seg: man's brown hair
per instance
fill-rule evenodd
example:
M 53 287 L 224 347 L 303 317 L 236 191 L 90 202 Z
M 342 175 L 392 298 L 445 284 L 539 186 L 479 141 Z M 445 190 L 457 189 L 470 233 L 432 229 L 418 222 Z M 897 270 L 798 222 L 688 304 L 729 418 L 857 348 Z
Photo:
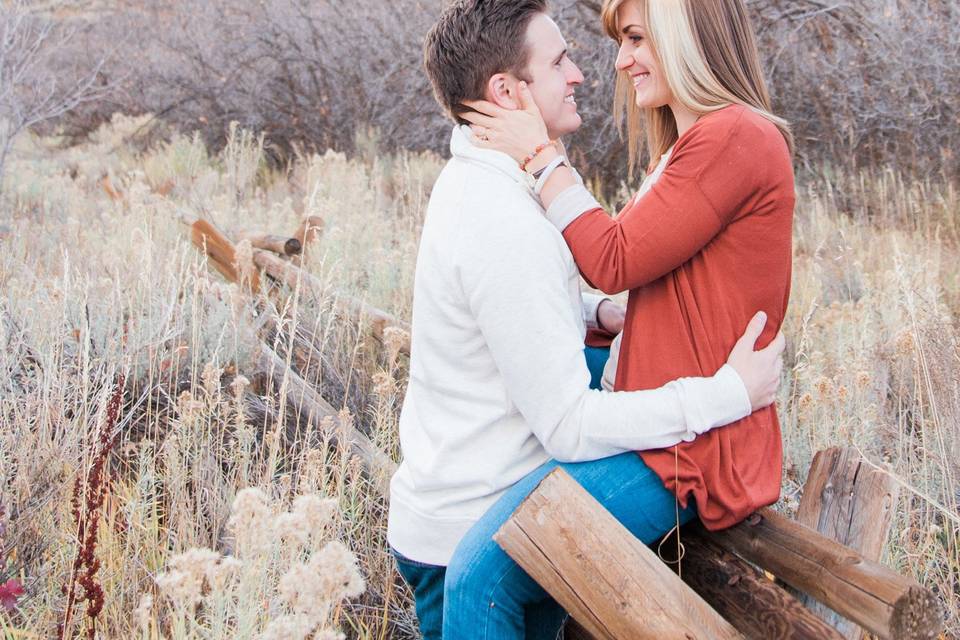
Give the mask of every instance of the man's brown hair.
M 464 100 L 482 100 L 489 77 L 499 73 L 510 73 L 525 80 L 529 54 L 526 38 L 527 27 L 534 16 L 547 11 L 546 0 L 455 0 L 443 13 L 426 37 L 424 49 L 424 64 L 433 87 L 436 99 L 452 118 L 462 125 L 467 122 L 458 116 L 467 109 L 460 103 Z

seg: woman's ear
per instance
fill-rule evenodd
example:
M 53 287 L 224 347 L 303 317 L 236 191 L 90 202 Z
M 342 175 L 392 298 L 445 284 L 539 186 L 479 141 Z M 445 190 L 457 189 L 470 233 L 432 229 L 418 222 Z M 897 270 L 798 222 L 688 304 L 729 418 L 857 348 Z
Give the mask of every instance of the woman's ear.
M 502 73 L 494 75 L 488 80 L 485 99 L 503 108 L 511 110 L 515 110 L 520 108 L 517 92 L 517 79 L 508 74 Z

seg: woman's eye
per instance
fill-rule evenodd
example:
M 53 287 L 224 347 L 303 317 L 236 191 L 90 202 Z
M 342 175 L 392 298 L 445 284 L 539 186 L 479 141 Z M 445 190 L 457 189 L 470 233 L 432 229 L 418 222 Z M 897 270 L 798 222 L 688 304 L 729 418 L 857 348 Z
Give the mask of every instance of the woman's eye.
M 643 36 L 637 35 L 631 35 L 633 36 L 629 36 L 629 40 L 635 44 L 639 44 L 643 39 Z

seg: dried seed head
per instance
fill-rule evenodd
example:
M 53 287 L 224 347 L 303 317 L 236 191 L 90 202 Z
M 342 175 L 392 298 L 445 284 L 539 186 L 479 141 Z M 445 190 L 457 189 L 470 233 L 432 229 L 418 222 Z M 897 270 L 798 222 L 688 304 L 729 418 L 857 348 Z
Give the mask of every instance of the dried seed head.
M 242 375 L 237 375 L 230 385 L 231 391 L 238 402 L 242 400 L 245 390 L 249 387 L 250 383 L 249 379 Z
M 298 550 L 307 544 L 311 533 L 305 517 L 301 514 L 289 512 L 280 514 L 273 522 L 273 529 L 275 540 L 285 542 L 294 546 L 295 550 Z
M 914 339 L 913 332 L 909 329 L 904 329 L 896 335 L 894 341 L 896 354 L 902 357 L 911 355 L 914 351 Z
M 374 374 L 372 378 L 374 385 L 374 393 L 383 398 L 393 395 L 396 390 L 396 385 L 393 376 L 386 372 L 381 371 Z
M 365 589 L 365 583 L 357 565 L 357 560 L 355 556 L 347 547 L 337 540 L 333 540 L 325 545 L 323 549 L 311 556 L 310 563 L 311 569 L 321 576 L 326 597 L 331 600 L 338 601 L 345 598 L 358 597 Z
M 314 626 L 308 616 L 301 614 L 296 614 L 292 615 L 286 615 L 275 618 L 270 622 L 264 632 L 261 636 L 261 640 L 304 640 L 310 635 Z
M 302 516 L 308 528 L 316 536 L 332 522 L 338 506 L 335 499 L 324 499 L 317 495 L 302 495 L 295 499 L 293 505 L 293 512 Z
M 220 393 L 220 380 L 223 373 L 223 369 L 215 366 L 213 362 L 209 362 L 205 364 L 201 377 L 205 391 L 211 397 Z
M 142 594 L 138 605 L 134 612 L 133 616 L 138 628 L 145 631 L 149 629 L 152 608 L 153 606 L 153 598 L 152 594 L 146 593 Z
M 251 243 L 247 238 L 238 242 L 235 246 L 235 258 L 234 267 L 242 280 L 252 281 L 256 272 L 256 268 L 253 257 L 253 248 Z
M 241 490 L 235 498 L 232 507 L 232 514 L 228 522 L 228 526 L 234 534 L 236 538 L 238 550 L 249 550 L 255 552 L 261 551 L 270 544 L 269 535 L 271 522 L 273 515 L 267 497 L 261 489 L 251 487 Z
M 820 397 L 827 397 L 831 395 L 834 388 L 834 384 L 832 380 L 825 376 L 821 376 L 815 384 L 816 390 Z
M 410 334 L 406 331 L 398 327 L 386 327 L 383 332 L 383 342 L 387 352 L 389 366 L 393 366 L 397 359 L 401 350 L 410 343 Z

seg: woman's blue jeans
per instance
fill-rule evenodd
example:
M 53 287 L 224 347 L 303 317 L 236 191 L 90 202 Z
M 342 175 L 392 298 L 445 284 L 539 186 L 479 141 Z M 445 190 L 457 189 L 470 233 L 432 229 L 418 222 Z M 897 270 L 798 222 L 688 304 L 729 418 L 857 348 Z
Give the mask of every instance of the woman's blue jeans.
M 562 467 L 632 533 L 647 545 L 657 541 L 676 524 L 675 499 L 652 470 L 632 451 L 612 457 L 585 463 L 563 463 L 548 461 L 515 484 L 485 513 L 460 542 L 448 567 L 424 565 L 395 554 L 400 572 L 413 590 L 422 634 L 426 640 L 438 640 L 442 636 L 443 640 L 467 639 L 474 640 L 553 640 L 567 617 L 562 608 L 493 541 L 492 536 L 546 475 L 555 468 Z M 695 508 L 692 504 L 680 513 L 681 525 L 695 517 Z M 588 354 L 588 362 L 602 371 L 603 363 Z

